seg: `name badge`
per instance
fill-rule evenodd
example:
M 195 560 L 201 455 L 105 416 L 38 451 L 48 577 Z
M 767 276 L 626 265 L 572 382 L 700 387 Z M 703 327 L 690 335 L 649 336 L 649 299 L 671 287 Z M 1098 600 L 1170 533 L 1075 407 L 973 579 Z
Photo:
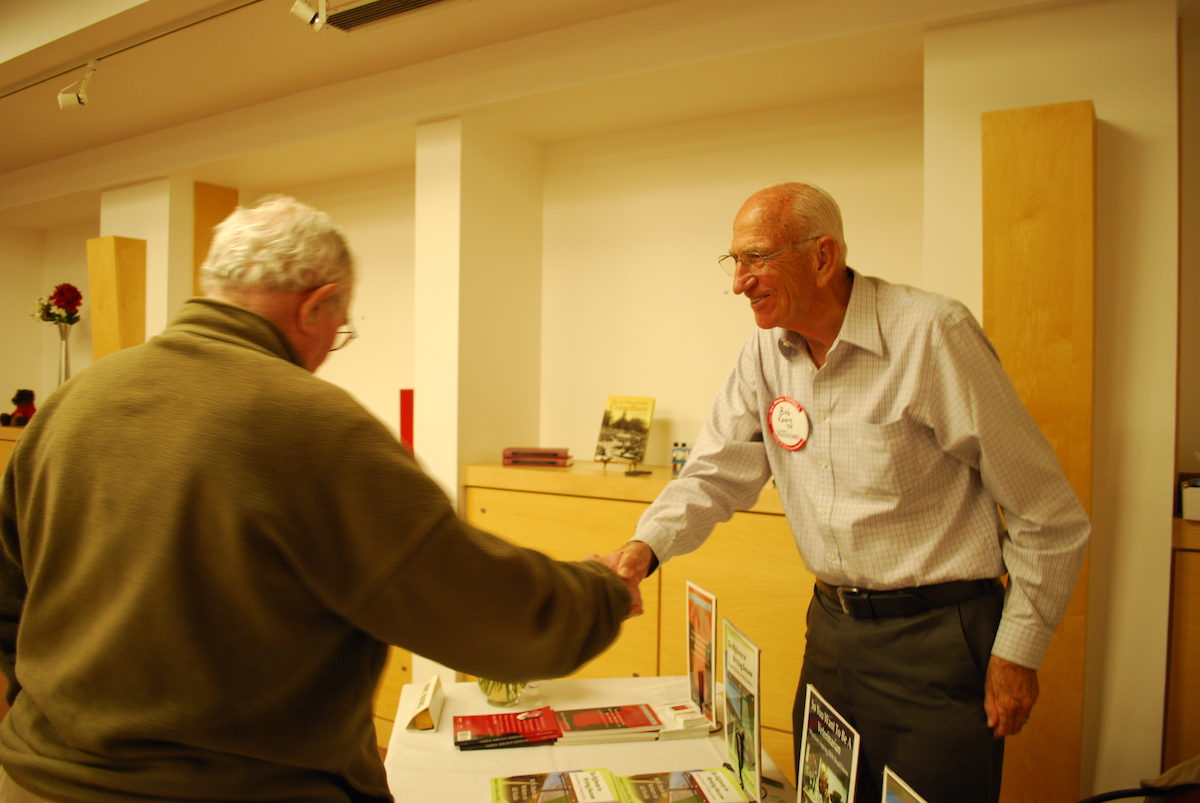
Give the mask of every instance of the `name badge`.
M 806 413 L 797 401 L 789 397 L 781 396 L 773 401 L 768 414 L 768 421 L 771 434 L 779 445 L 786 450 L 795 451 L 805 446 L 809 432 L 809 421 Z

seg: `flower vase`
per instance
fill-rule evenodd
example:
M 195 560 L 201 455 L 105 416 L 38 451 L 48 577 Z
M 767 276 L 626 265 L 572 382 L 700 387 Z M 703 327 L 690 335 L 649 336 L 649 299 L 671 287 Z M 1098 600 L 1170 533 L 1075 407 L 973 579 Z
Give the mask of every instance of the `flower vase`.
M 56 326 L 60 336 L 60 345 L 58 375 L 58 385 L 63 384 L 70 376 L 69 339 L 72 325 L 65 323 L 57 323 Z
M 481 678 L 477 678 L 478 684 L 490 704 L 499 707 L 511 707 L 520 702 L 526 683 L 505 683 Z

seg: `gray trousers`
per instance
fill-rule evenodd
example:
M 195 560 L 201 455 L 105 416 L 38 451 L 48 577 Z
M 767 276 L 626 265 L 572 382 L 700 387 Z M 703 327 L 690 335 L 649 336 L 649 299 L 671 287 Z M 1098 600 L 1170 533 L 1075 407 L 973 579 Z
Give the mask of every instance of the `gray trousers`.
M 883 771 L 885 763 L 929 803 L 996 803 L 999 797 L 1004 741 L 995 739 L 986 724 L 983 680 L 1003 606 L 1004 588 L 999 588 L 973 600 L 906 617 L 858 619 L 845 615 L 837 603 L 815 592 L 807 616 L 807 645 L 793 716 L 797 767 L 804 724 L 805 688 L 809 682 L 859 732 L 861 748 L 855 797 L 858 803 L 876 803 L 881 800 Z

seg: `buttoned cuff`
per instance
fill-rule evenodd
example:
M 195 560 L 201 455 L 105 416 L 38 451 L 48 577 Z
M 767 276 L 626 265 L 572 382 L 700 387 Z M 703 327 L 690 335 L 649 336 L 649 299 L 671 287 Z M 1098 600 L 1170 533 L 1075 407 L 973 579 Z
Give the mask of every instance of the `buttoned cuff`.
M 1006 618 L 1002 618 L 991 652 L 1004 660 L 1035 670 L 1039 669 L 1051 642 L 1053 631 L 1040 628 L 1032 628 L 1015 623 Z

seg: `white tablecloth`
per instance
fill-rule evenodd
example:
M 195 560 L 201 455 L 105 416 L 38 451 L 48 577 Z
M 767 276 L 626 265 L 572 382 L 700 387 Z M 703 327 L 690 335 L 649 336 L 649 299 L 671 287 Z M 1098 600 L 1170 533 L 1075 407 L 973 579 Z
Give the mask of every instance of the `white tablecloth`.
M 720 766 L 727 760 L 720 732 L 706 739 L 490 749 L 461 752 L 452 745 L 452 720 L 455 715 L 489 714 L 505 711 L 489 705 L 475 683 L 452 683 L 445 687 L 445 705 L 436 730 L 406 731 L 419 689 L 411 684 L 403 688 L 385 762 L 389 786 L 398 803 L 449 801 L 456 803 L 490 803 L 490 778 L 520 774 L 579 769 L 606 768 L 618 776 L 669 770 L 706 769 Z M 548 705 L 560 710 L 605 705 L 670 702 L 688 698 L 688 685 L 685 677 L 544 681 L 535 689 L 529 689 L 514 711 L 527 710 Z M 781 785 L 764 785 L 770 802 L 795 801 L 795 793 L 767 754 L 763 755 L 764 774 Z

